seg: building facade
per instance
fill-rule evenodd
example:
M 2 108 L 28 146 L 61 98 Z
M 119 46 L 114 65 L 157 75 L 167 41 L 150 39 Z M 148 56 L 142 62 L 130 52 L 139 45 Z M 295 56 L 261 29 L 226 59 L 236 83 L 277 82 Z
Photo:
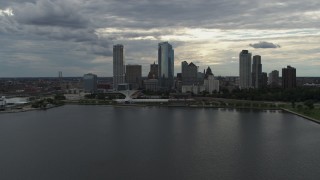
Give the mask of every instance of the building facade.
M 273 70 L 270 74 L 269 72 L 268 84 L 272 87 L 276 87 L 280 86 L 279 75 L 279 71 L 275 70 Z
M 220 88 L 219 87 L 219 80 L 216 80 L 213 75 L 208 75 L 207 78 L 204 79 L 204 82 L 205 90 L 211 94 L 214 92 L 219 92 Z
M 97 91 L 97 75 L 90 73 L 89 74 L 85 74 L 83 77 L 83 83 L 84 91 L 88 93 L 93 93 Z
M 150 70 L 148 75 L 148 79 L 158 79 L 158 67 L 159 69 L 158 64 L 154 64 L 156 63 L 154 62 L 155 63 L 150 65 Z
M 158 71 L 159 85 L 161 89 L 165 90 L 169 90 L 173 88 L 174 86 L 174 51 L 172 47 L 172 45 L 167 42 L 163 42 L 158 44 Z
M 266 88 L 268 84 L 268 76 L 266 72 L 262 72 L 261 77 L 261 83 L 259 87 L 260 88 Z
M 146 79 L 148 80 L 144 80 L 144 84 L 145 90 L 149 91 L 156 92 L 159 90 L 158 87 L 158 80 L 156 79 Z
M 184 60 L 181 64 L 181 75 L 182 85 L 190 85 L 197 84 L 197 83 L 198 77 L 197 79 L 198 73 L 198 67 L 193 63 L 192 62 L 189 64 L 185 61 Z
M 126 83 L 132 84 L 131 85 L 133 90 L 134 89 L 139 89 L 141 87 L 142 81 L 142 66 L 140 65 L 126 65 Z
M 242 89 L 247 89 L 252 87 L 252 82 L 251 65 L 251 52 L 250 54 L 248 50 L 242 50 L 239 55 L 239 88 Z
M 252 73 L 252 87 L 257 88 L 261 88 L 262 86 L 262 70 L 261 57 L 260 55 L 257 55 L 253 56 Z
M 124 56 L 124 49 L 123 45 L 119 44 L 113 46 L 113 86 L 114 90 L 117 90 L 118 84 L 121 84 L 125 82 L 125 73 Z
M 206 90 L 205 86 L 203 85 L 183 85 L 182 88 L 181 92 L 184 93 L 191 93 L 196 94 L 196 95 L 201 93 Z
M 295 88 L 296 86 L 296 70 L 295 68 L 288 65 L 287 68 L 283 68 L 282 71 L 282 87 L 286 89 L 291 88 Z

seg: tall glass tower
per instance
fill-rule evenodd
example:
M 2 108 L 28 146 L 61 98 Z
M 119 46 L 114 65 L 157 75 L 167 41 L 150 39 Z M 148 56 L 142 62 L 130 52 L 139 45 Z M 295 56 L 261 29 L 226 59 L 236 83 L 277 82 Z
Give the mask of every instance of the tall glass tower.
M 159 84 L 162 89 L 164 89 L 168 90 L 173 88 L 174 86 L 174 51 L 172 47 L 172 45 L 167 42 L 161 42 L 163 43 L 159 43 L 158 48 L 158 72 Z
M 119 84 L 125 83 L 125 73 L 124 56 L 124 49 L 123 45 L 119 44 L 113 46 L 113 89 L 116 90 L 117 90 Z
M 239 55 L 239 88 L 242 89 L 247 89 L 251 88 L 252 82 L 251 65 L 251 52 L 250 54 L 248 50 L 242 50 Z

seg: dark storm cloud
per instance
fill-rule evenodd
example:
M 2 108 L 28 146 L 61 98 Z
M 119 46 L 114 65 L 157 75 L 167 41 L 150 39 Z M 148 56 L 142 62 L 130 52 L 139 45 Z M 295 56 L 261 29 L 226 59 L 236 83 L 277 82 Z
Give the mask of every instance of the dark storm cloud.
M 109 47 L 110 39 L 97 37 L 94 27 L 91 23 L 90 19 L 85 16 L 81 13 L 81 9 L 79 1 L 49 0 L 38 0 L 33 2 L 29 1 L 25 3 L 12 3 L 12 7 L 14 14 L 14 16 L 4 18 L 0 16 L 0 24 L 4 26 L 0 26 L 0 32 L 7 32 L 9 33 L 14 31 L 23 34 L 27 34 L 30 36 L 35 35 L 50 40 L 69 41 L 81 44 L 87 46 L 86 50 L 90 53 L 98 55 L 110 55 L 110 52 L 105 49 Z M 104 48 L 106 52 L 101 52 Z
M 315 11 L 319 10 L 320 2 L 315 0 L 302 1 L 298 0 L 286 1 L 279 2 L 273 0 L 269 1 L 243 0 L 245 1 L 223 0 L 203 0 L 193 1 L 189 0 L 161 1 L 146 0 L 142 1 L 129 0 L 113 1 L 109 1 L 95 0 L 94 3 L 86 4 L 87 11 L 93 14 L 101 12 L 105 16 L 96 16 L 97 20 L 104 25 L 123 27 L 158 28 L 159 27 L 200 27 L 204 28 L 239 29 L 248 28 L 261 29 L 284 28 L 288 27 L 293 28 L 300 28 L 302 24 L 305 27 L 318 27 L 319 22 L 311 19 L 304 19 L 303 13 L 307 11 Z M 100 21 L 103 17 L 104 21 Z
M 89 24 L 89 20 L 79 13 L 77 5 L 72 4 L 67 1 L 60 1 L 42 0 L 35 3 L 28 3 L 20 5 L 14 8 L 16 20 L 20 23 L 29 25 L 44 26 L 54 26 L 58 27 L 79 28 L 86 28 Z
M 255 48 L 278 48 L 282 47 L 280 45 L 269 42 L 261 41 L 262 42 L 251 44 L 248 45 L 252 47 Z
M 66 66 L 72 65 L 87 66 L 97 56 L 106 56 L 105 59 L 111 58 L 112 52 L 112 44 L 121 43 L 125 45 L 127 58 L 136 63 L 152 63 L 157 57 L 157 42 L 162 41 L 169 41 L 177 50 L 177 58 L 183 53 L 178 51 L 180 46 L 186 46 L 190 41 L 184 41 L 184 37 L 189 36 L 186 32 L 191 29 L 199 28 L 205 31 L 214 29 L 223 32 L 227 35 L 235 36 L 242 41 L 254 36 L 251 32 L 267 31 L 274 35 L 273 31 L 299 29 L 304 32 L 301 36 L 311 34 L 304 29 L 310 28 L 317 32 L 320 26 L 319 10 L 320 0 L 285 0 L 280 2 L 276 0 L 243 0 L 239 1 L 229 0 L 164 0 L 160 1 L 150 0 L 0 0 L 0 10 L 11 8 L 15 16 L 0 16 L 0 35 L 8 39 L 7 44 L 0 42 L 2 46 L 11 44 L 7 51 L 17 52 L 21 49 L 14 49 L 14 45 L 20 43 L 22 39 L 32 42 L 38 42 L 45 44 L 46 50 L 52 53 L 39 59 L 50 59 L 51 62 L 61 58 L 61 63 L 66 59 L 71 59 Z M 255 48 L 279 48 L 279 45 L 268 42 L 250 44 Z M 60 51 L 56 50 L 55 46 L 65 50 L 64 54 L 55 58 L 52 54 L 60 54 Z M 44 48 L 40 46 L 30 57 L 36 56 Z M 257 39 L 267 41 L 275 41 L 265 37 Z M 209 36 L 212 40 L 220 38 L 216 36 Z M 174 39 L 177 35 L 181 36 L 180 40 Z M 283 31 L 283 35 L 289 35 L 287 31 Z M 233 39 L 225 39 L 238 43 Z M 247 41 L 243 46 L 251 43 Z M 297 32 L 291 31 L 293 35 Z M 193 38 L 197 38 L 197 33 Z

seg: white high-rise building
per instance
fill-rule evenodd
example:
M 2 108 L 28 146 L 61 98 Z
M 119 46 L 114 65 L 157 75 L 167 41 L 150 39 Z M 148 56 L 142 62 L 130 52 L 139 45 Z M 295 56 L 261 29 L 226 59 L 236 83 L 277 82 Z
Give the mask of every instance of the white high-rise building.
M 174 51 L 172 47 L 172 45 L 167 42 L 161 42 L 163 43 L 159 43 L 158 52 L 158 66 L 159 70 L 158 71 L 158 75 L 160 86 L 161 88 L 166 89 L 170 89 L 174 87 Z
M 218 92 L 219 92 L 220 88 L 219 90 L 219 80 L 216 80 L 213 75 L 208 75 L 206 79 L 204 79 L 204 82 L 205 90 L 211 94 L 215 91 Z
M 117 90 L 118 86 L 118 84 L 122 84 L 125 83 L 125 73 L 124 56 L 124 49 L 123 45 L 119 44 L 113 46 L 113 89 L 116 90 Z
M 248 50 L 242 50 L 242 52 L 240 52 L 239 59 L 239 88 L 242 89 L 247 89 L 252 87 L 252 82 L 251 65 L 251 53 L 248 52 Z

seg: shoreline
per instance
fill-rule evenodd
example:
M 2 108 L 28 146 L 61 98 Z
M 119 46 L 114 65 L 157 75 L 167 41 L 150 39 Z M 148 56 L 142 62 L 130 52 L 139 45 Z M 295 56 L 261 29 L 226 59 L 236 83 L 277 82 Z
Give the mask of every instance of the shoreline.
M 92 103 L 84 104 L 72 102 L 73 103 L 67 103 L 64 105 L 85 105 L 100 106 L 121 107 L 155 107 L 182 108 L 213 108 L 217 109 L 221 108 L 230 109 L 241 109 L 262 110 L 267 110 L 271 111 L 273 110 L 278 111 L 276 110 L 281 110 L 285 112 L 293 114 L 306 119 L 315 123 L 320 124 L 320 120 L 295 112 L 285 108 L 281 108 L 259 107 L 244 107 L 224 106 L 220 106 L 200 105 L 171 105 L 165 104 L 167 105 L 159 104 L 106 104 Z M 2 111 L 0 111 L 0 114 L 13 113 L 20 113 L 32 111 L 47 110 L 52 108 L 61 107 L 59 106 L 52 106 L 54 107 L 44 108 L 46 109 L 38 108 L 17 109 L 6 111 L 8 110 Z
M 282 108 L 282 110 L 289 113 L 294 114 L 298 116 L 306 119 L 310 121 L 314 122 L 318 124 L 320 124 L 320 120 L 318 120 L 314 118 L 301 114 L 284 108 Z

